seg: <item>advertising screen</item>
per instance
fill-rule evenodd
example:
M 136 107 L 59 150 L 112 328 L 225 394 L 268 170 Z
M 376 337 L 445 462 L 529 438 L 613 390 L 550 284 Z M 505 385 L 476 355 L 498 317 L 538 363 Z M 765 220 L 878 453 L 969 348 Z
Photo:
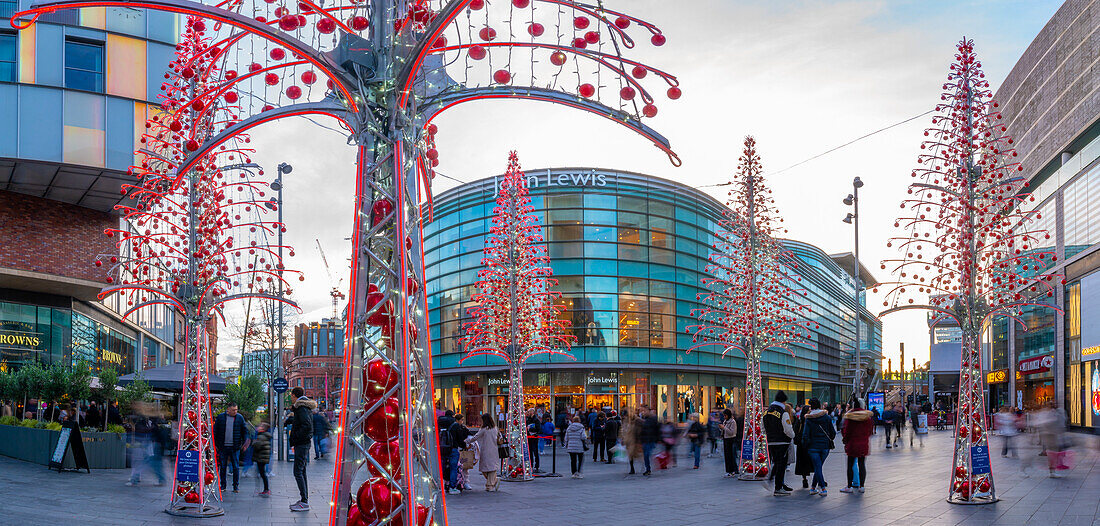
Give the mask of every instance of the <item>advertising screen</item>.
M 884 410 L 884 392 L 870 392 L 867 397 L 868 409 L 871 410 L 877 410 L 878 414 L 881 416 Z
M 1081 345 L 1081 359 L 1085 361 L 1092 360 L 1100 360 L 1100 324 L 1094 323 L 1092 317 L 1100 315 L 1100 272 L 1095 272 L 1081 279 L 1080 285 Z

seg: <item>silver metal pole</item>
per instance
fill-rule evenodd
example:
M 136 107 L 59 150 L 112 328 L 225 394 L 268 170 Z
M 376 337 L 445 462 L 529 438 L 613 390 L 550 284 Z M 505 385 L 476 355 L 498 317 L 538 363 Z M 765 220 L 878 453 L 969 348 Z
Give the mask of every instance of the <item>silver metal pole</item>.
M 856 360 L 857 370 L 856 377 L 858 384 L 856 389 L 857 397 L 862 397 L 864 388 L 864 380 L 863 378 L 864 370 L 862 362 L 861 341 L 860 324 L 860 273 L 859 250 L 859 224 L 858 201 L 858 192 L 859 186 L 853 180 L 854 234 L 854 264 L 853 273 L 855 285 L 854 297 L 855 303 L 854 315 L 855 323 L 855 334 Z
M 285 174 L 290 172 L 290 166 L 285 163 L 280 163 L 277 170 L 280 181 L 277 198 L 278 204 L 278 219 L 279 225 L 278 234 L 278 251 L 280 266 L 277 270 L 279 274 L 278 287 L 278 295 L 281 300 L 283 296 L 283 253 L 283 187 L 285 183 L 281 179 Z M 284 375 L 282 359 L 282 352 L 284 347 L 283 334 L 283 309 L 280 301 L 278 308 L 278 332 L 277 336 L 278 348 L 276 352 L 276 368 L 277 378 L 282 378 Z M 276 405 L 275 424 L 278 430 L 278 461 L 284 461 L 284 438 L 285 429 L 282 423 L 282 412 L 281 407 L 282 393 L 275 393 L 276 399 Z

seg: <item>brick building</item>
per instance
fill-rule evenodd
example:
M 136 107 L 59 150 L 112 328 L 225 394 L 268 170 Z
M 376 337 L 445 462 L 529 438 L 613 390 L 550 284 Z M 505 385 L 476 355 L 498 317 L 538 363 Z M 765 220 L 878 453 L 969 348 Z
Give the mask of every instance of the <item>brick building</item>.
M 331 409 L 338 406 L 344 371 L 343 353 L 344 329 L 341 320 L 326 319 L 319 323 L 300 324 L 295 328 L 293 352 L 285 360 L 288 381 L 291 387 L 303 387 L 307 396 L 324 403 L 325 407 Z

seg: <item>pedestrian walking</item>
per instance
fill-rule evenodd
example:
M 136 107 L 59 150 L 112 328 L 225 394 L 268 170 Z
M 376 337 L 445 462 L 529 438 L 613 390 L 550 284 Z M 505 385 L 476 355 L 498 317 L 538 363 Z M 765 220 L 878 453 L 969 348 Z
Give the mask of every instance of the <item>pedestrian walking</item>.
M 251 446 L 252 452 L 252 459 L 258 469 L 259 476 L 262 480 L 263 484 L 263 490 L 257 495 L 266 498 L 271 496 L 267 471 L 267 467 L 270 461 L 272 445 L 272 436 L 269 431 L 269 425 L 265 422 L 261 422 L 256 429 L 256 437 Z
M 1003 441 L 1002 452 L 1002 457 L 1007 457 L 1011 454 L 1012 457 L 1016 458 L 1017 454 L 1014 441 L 1018 433 L 1016 427 L 1016 416 L 1011 410 L 1010 406 L 1003 406 L 999 412 L 995 415 L 994 420 L 997 434 L 1001 436 Z
M 607 453 L 607 457 L 606 464 L 614 464 L 614 455 L 613 450 L 618 442 L 622 422 L 616 411 L 611 411 L 610 416 L 605 424 L 604 435 L 604 447 Z
M 638 437 L 642 445 L 642 453 L 645 469 L 643 476 L 651 476 L 651 458 L 657 442 L 660 438 L 660 425 L 656 417 L 655 412 L 644 406 L 641 408 L 642 414 L 642 421 L 639 427 Z
M 622 431 L 623 441 L 629 465 L 629 470 L 628 475 L 632 475 L 636 473 L 635 468 L 635 460 L 641 455 L 643 450 L 640 435 L 643 422 L 640 416 L 641 412 L 640 407 L 638 412 L 633 418 L 624 410 L 624 426 Z
M 668 463 L 675 468 L 677 464 L 675 449 L 679 436 L 680 431 L 674 423 L 666 416 L 660 427 L 660 431 L 661 441 L 664 447 L 664 452 L 667 457 Z M 661 469 L 665 469 L 662 464 Z
M 913 443 L 914 435 L 916 435 L 919 441 L 920 446 L 924 447 L 923 440 L 924 433 L 919 433 L 918 430 L 920 427 L 920 418 L 921 410 L 919 404 L 913 403 L 910 407 L 908 412 L 909 418 L 910 432 L 909 436 L 910 442 L 910 447 L 913 447 Z
M 535 473 L 542 473 L 539 452 L 540 441 L 538 437 L 540 433 L 540 422 L 535 412 L 535 408 L 529 408 L 526 412 L 526 418 L 525 420 L 529 455 L 531 456 L 533 471 Z
M 792 439 L 794 435 L 793 425 L 785 404 L 788 398 L 785 392 L 781 390 L 776 393 L 776 398 L 769 406 L 763 417 L 763 425 L 767 439 L 768 451 L 772 461 L 771 472 L 774 476 L 774 483 L 773 496 L 789 496 L 792 489 L 784 484 L 784 478 Z
M 543 418 L 541 426 L 541 433 L 546 438 L 542 438 L 539 444 L 539 453 L 542 454 L 546 448 L 552 448 L 552 442 L 554 439 L 554 430 L 555 428 L 552 419 L 548 413 L 543 415 Z
M 232 490 L 234 494 L 239 492 L 240 453 L 247 448 L 247 432 L 244 416 L 238 412 L 238 404 L 230 403 L 224 412 L 217 416 L 214 423 L 213 438 L 215 444 L 220 475 L 220 486 L 223 493 L 226 488 L 226 465 L 231 464 L 233 471 L 233 481 Z
M 881 416 L 881 424 L 884 430 L 885 436 L 885 449 L 892 449 L 892 439 L 893 421 L 895 414 L 893 406 L 890 406 L 885 408 Z
M 700 421 L 700 417 L 699 413 L 692 413 L 690 416 L 691 423 L 687 431 L 686 436 L 690 442 L 691 450 L 694 460 L 694 465 L 693 469 L 699 469 L 700 465 L 702 447 L 707 435 L 707 429 Z
M 739 473 L 739 455 L 741 450 L 742 432 L 743 428 L 742 424 L 742 420 L 734 415 L 733 411 L 728 408 L 723 411 L 723 420 L 721 426 L 723 449 L 726 477 L 736 477 Z
M 460 491 L 473 490 L 469 485 L 469 469 L 473 468 L 477 463 L 479 459 L 479 452 L 475 443 L 468 443 L 466 439 L 470 437 L 471 433 L 463 422 L 463 415 L 458 414 L 454 416 L 455 422 L 450 426 L 450 431 L 453 438 L 453 443 L 460 449 L 458 459 L 456 485 L 451 487 Z
M 314 460 L 319 460 L 325 457 L 327 444 L 326 440 L 329 434 L 330 428 L 329 423 L 324 414 L 319 411 L 319 409 L 314 408 L 312 417 L 314 453 Z
M 577 479 L 583 479 L 583 470 L 584 453 L 589 449 L 589 443 L 582 423 L 580 417 L 574 417 L 572 422 L 566 429 L 563 439 L 563 444 L 570 457 L 570 466 L 572 478 Z
M 293 400 L 291 416 L 283 423 L 291 427 L 287 444 L 293 449 L 294 455 L 293 471 L 300 495 L 300 501 L 290 505 L 290 510 L 296 512 L 309 511 L 308 496 L 308 485 L 306 470 L 309 460 L 309 451 L 314 429 L 313 420 L 313 411 L 318 406 L 315 401 L 305 396 L 304 388 L 294 387 L 291 392 Z
M 466 443 L 476 443 L 480 452 L 478 464 L 479 470 L 486 479 L 486 491 L 491 493 L 499 490 L 499 480 L 497 474 L 501 464 L 498 448 L 501 444 L 501 438 L 495 422 L 489 413 L 484 413 L 481 417 L 482 426 L 476 433 L 465 440 Z
M 605 447 L 605 439 L 606 415 L 600 410 L 596 415 L 591 426 L 591 436 L 593 455 L 592 454 L 593 462 L 604 462 L 606 450 Z
M 799 450 L 806 449 L 807 455 L 812 463 L 813 479 L 810 494 L 818 494 L 823 497 L 827 496 L 827 483 L 824 478 L 823 465 L 834 445 L 836 431 L 827 412 L 822 409 L 820 400 L 816 398 L 810 398 L 808 407 L 810 411 L 803 415 L 802 438 Z
M 810 487 L 807 477 L 814 473 L 814 466 L 808 454 L 808 446 L 803 442 L 803 438 L 807 415 L 810 411 L 810 405 L 803 405 L 793 424 L 795 435 L 793 440 L 796 448 L 795 475 L 802 477 L 802 486 L 804 489 Z
M 442 474 L 444 485 L 444 490 L 451 494 L 458 494 L 457 469 L 459 458 L 459 449 L 451 428 L 456 421 L 453 411 L 447 410 L 438 419 L 437 423 L 438 435 L 438 443 L 440 454 Z
M 867 475 L 865 463 L 865 459 L 869 452 L 869 441 L 874 428 L 873 412 L 862 409 L 862 404 L 860 400 L 856 399 L 851 402 L 851 409 L 845 413 L 841 428 L 847 461 L 847 486 L 840 491 L 844 493 L 851 493 L 856 490 L 863 494 Z M 858 483 L 854 478 L 854 470 L 858 464 Z
M 717 410 L 710 413 L 706 426 L 707 428 L 707 437 L 710 447 L 706 458 L 711 458 L 715 456 L 717 452 L 717 442 L 721 435 L 721 428 Z
M 904 404 L 898 403 L 895 407 L 895 413 L 892 422 L 895 434 L 893 444 L 895 448 L 899 447 L 898 442 L 901 438 L 906 419 L 906 413 Z

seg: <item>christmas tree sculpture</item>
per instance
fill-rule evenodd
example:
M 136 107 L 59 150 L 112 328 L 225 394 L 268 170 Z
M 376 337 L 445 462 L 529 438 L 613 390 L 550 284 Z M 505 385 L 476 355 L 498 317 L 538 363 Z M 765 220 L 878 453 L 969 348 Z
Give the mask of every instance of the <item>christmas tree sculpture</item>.
M 554 304 L 561 294 L 550 290 L 556 285 L 535 214 L 525 185 L 527 177 L 521 170 L 516 153 L 511 151 L 507 172 L 500 181 L 493 222 L 484 250 L 483 269 L 479 271 L 472 300 L 477 304 L 469 310 L 475 319 L 465 324 L 466 335 L 463 339 L 466 349 L 464 360 L 474 356 L 491 355 L 504 359 L 509 365 L 507 421 L 503 423 L 507 436 L 509 455 L 504 475 L 504 480 L 529 480 L 533 478 L 530 457 L 528 446 L 523 400 L 523 371 L 526 360 L 534 355 L 550 353 L 572 357 L 568 352 L 576 338 L 569 333 L 570 321 L 558 317 L 564 306 Z
M 883 315 L 905 309 L 924 309 L 957 322 L 962 331 L 961 364 L 953 462 L 948 492 L 948 502 L 969 504 L 988 503 L 997 501 L 989 459 L 989 445 L 982 374 L 980 332 L 993 315 L 1016 316 L 1023 306 L 1034 305 L 1037 298 L 1053 296 L 1057 275 L 1039 275 L 1057 259 L 1052 251 L 1041 247 L 1050 234 L 1028 228 L 1040 215 L 1027 204 L 1035 200 L 1029 195 L 1009 136 L 973 48 L 973 40 L 961 40 L 930 129 L 926 130 L 913 182 L 901 207 L 910 213 L 894 224 L 906 233 L 891 240 L 904 257 L 883 262 L 882 269 L 889 269 L 898 280 L 887 285 Z
M 746 359 L 747 382 L 744 427 L 744 441 L 741 447 L 741 480 L 757 480 L 765 478 L 769 472 L 767 442 L 762 423 L 765 406 L 763 396 L 760 360 L 762 353 L 769 349 L 789 349 L 789 345 L 804 338 L 812 323 L 801 321 L 799 314 L 805 306 L 795 303 L 795 297 L 806 293 L 794 287 L 799 279 L 793 272 L 797 265 L 792 254 L 786 251 L 774 234 L 786 232 L 761 173 L 762 168 L 753 137 L 747 135 L 725 209 L 706 271 L 710 276 L 701 280 L 708 291 L 697 296 L 705 306 L 691 312 L 701 323 L 687 328 L 695 344 L 687 352 L 701 347 L 716 345 L 722 347 L 722 356 L 734 349 L 741 351 Z
M 124 227 L 108 229 L 105 235 L 118 239 L 119 255 L 102 255 L 94 264 L 110 263 L 108 284 L 99 296 L 121 295 L 127 307 L 124 317 L 149 305 L 168 304 L 184 317 L 186 344 L 179 427 L 180 436 L 172 497 L 168 513 L 187 516 L 214 516 L 223 513 L 213 444 L 209 384 L 211 369 L 208 329 L 229 301 L 252 297 L 286 301 L 263 291 L 283 281 L 285 272 L 277 244 L 270 242 L 285 226 L 263 218 L 279 206 L 262 176 L 264 171 L 250 161 L 246 135 L 197 160 L 192 169 L 177 173 L 176 166 L 203 141 L 237 122 L 236 92 L 216 93 L 209 82 L 218 76 L 220 64 L 201 18 L 189 16 L 166 81 L 162 86 L 161 107 L 147 122 L 138 153 L 140 163 L 129 170 L 139 181 L 122 186 L 129 203 L 115 207 L 123 212 Z

